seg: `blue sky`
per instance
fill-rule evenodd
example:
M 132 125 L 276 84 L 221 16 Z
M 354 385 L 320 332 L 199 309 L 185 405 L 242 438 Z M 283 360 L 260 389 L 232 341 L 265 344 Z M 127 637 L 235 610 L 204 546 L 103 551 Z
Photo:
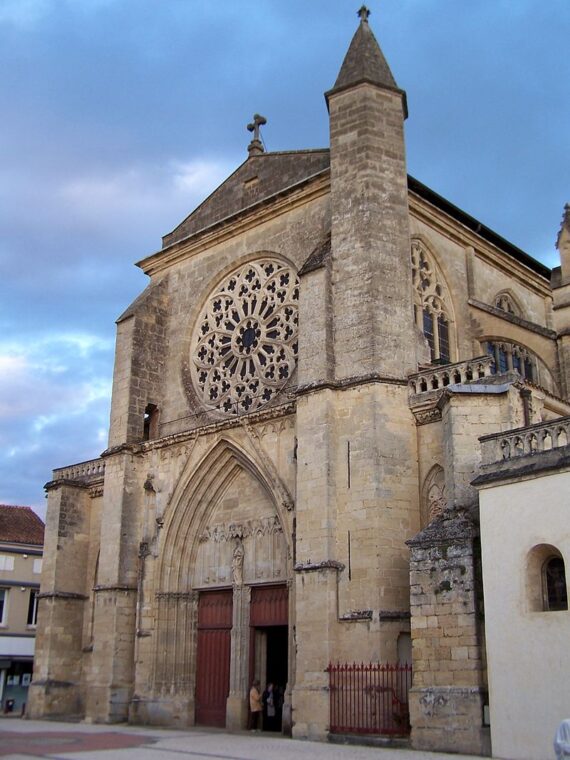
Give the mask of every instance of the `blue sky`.
M 145 286 L 145 276 L 132 264 L 160 248 L 160 240 L 244 159 L 250 136 L 245 127 L 256 110 L 269 119 L 263 135 L 268 151 L 328 146 L 328 119 L 323 94 L 333 83 L 358 21 L 353 0 L 0 0 L 0 259 L 4 280 L 0 319 L 0 502 L 31 505 L 42 515 L 45 507 L 43 487 L 53 468 L 96 457 L 106 446 L 116 318 Z M 410 114 L 406 128 L 409 173 L 550 267 L 557 263 L 554 246 L 564 203 L 570 200 L 570 56 L 570 2 L 565 0 L 370 0 L 370 22 L 400 86 L 407 91 Z

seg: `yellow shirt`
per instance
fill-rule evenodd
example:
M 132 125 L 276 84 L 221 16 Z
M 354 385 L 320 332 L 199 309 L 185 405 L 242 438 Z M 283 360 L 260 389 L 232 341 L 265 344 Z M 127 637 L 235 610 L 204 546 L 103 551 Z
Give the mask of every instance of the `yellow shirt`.
M 254 686 L 252 686 L 249 693 L 250 707 L 251 712 L 260 712 L 263 708 L 262 703 L 262 699 L 260 691 Z

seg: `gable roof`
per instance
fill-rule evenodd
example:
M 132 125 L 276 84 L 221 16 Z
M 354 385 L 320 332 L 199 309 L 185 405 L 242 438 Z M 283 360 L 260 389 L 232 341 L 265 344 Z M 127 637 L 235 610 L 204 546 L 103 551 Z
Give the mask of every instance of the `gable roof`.
M 43 546 L 44 540 L 44 532 L 45 526 L 43 522 L 33 511 L 30 507 L 24 506 L 20 506 L 0 505 L 0 541 L 12 543 L 30 544 L 34 545 Z
M 163 237 L 163 249 L 182 240 L 275 194 L 308 179 L 329 167 L 329 150 L 325 149 L 263 153 L 251 156 L 180 224 L 170 233 Z

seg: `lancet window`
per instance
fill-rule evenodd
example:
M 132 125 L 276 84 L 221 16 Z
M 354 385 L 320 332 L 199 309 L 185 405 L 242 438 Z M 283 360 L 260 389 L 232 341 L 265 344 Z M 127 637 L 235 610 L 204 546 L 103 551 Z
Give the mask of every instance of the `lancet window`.
M 430 348 L 432 363 L 448 364 L 452 359 L 452 330 L 453 322 L 451 312 L 451 300 L 444 279 L 435 262 L 421 241 L 413 239 L 411 249 L 414 295 L 414 313 L 416 323 L 422 330 Z

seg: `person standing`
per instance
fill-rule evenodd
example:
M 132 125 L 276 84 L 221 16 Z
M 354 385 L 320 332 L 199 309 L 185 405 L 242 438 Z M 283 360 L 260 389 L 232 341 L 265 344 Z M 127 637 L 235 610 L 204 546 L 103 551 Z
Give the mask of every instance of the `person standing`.
M 260 716 L 263 710 L 262 697 L 260 690 L 260 681 L 256 679 L 253 682 L 249 693 L 250 721 L 249 727 L 251 731 L 256 731 L 260 730 L 259 726 Z
M 264 730 L 271 731 L 276 730 L 275 726 L 276 706 L 276 691 L 272 682 L 269 682 L 262 696 L 263 710 L 264 708 L 263 717 L 264 715 L 263 726 Z

